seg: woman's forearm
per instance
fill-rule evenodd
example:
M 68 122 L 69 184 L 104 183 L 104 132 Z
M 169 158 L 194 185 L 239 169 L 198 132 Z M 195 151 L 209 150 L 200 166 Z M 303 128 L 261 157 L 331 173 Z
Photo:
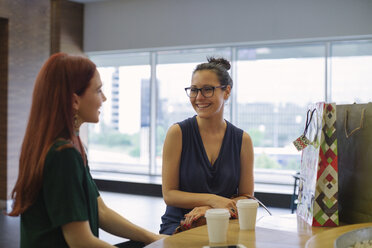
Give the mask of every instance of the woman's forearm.
M 69 247 L 80 248 L 106 248 L 115 247 L 99 239 L 93 235 L 90 229 L 89 222 L 87 221 L 76 221 L 78 222 L 74 222 L 68 223 L 62 226 L 62 231 L 65 239 Z
M 195 207 L 202 206 L 211 206 L 213 199 L 217 197 L 216 195 L 205 193 L 191 193 L 178 190 L 168 190 L 164 195 L 163 193 L 164 200 L 166 204 L 171 206 L 183 208 L 187 209 L 191 209 Z
M 118 236 L 132 240 L 143 242 L 146 244 L 148 244 L 156 240 L 156 236 L 155 234 L 144 229 L 132 223 L 114 211 L 109 208 L 105 210 L 105 213 L 101 213 L 100 220 L 100 227 L 107 232 L 112 234 Z
M 153 242 L 161 238 L 160 236 L 154 233 L 148 231 L 132 223 L 128 220 L 110 208 L 106 206 L 100 196 L 97 200 L 98 201 L 99 215 L 99 224 L 102 229 L 111 234 L 125 238 L 136 241 L 144 242 L 146 244 Z
M 214 194 L 204 193 L 194 193 L 186 192 L 178 190 L 169 190 L 165 192 L 163 190 L 163 196 L 165 201 L 167 205 L 188 209 L 192 209 L 196 207 L 203 206 L 211 206 L 209 207 L 215 208 L 221 205 L 223 201 L 228 200 L 228 199 Z

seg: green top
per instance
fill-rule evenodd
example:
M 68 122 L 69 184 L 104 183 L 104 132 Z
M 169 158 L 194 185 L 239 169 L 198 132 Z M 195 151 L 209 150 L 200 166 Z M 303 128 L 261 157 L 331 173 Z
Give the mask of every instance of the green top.
M 61 226 L 68 223 L 76 221 L 89 221 L 90 227 L 93 234 L 98 237 L 99 222 L 98 219 L 98 207 L 97 198 L 99 195 L 97 188 L 91 176 L 88 165 L 85 166 L 81 154 L 67 140 L 58 140 L 51 147 L 46 156 L 43 177 L 42 187 L 36 200 L 21 216 L 21 248 L 36 247 L 40 248 L 45 247 L 52 248 L 63 247 L 68 247 L 63 235 Z

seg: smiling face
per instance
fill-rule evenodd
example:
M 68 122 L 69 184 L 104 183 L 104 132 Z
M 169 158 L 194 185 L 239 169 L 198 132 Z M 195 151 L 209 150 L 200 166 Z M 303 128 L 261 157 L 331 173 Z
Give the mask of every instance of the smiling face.
M 202 95 L 200 90 L 195 98 L 190 98 L 191 103 L 198 116 L 204 118 L 208 118 L 217 115 L 223 116 L 224 102 L 228 99 L 231 89 L 229 85 L 224 90 L 220 88 L 215 88 L 214 93 L 212 97 L 207 98 Z M 216 87 L 221 85 L 215 72 L 208 70 L 201 70 L 195 72 L 192 77 L 191 88 L 201 88 L 207 86 L 212 86 Z
M 94 75 L 92 79 L 90 80 L 89 85 L 85 92 L 80 96 L 74 94 L 74 103 L 73 105 L 79 116 L 83 122 L 87 122 L 96 123 L 99 121 L 99 110 L 103 102 L 106 101 L 106 98 L 102 91 L 102 83 L 98 71 L 96 70 Z

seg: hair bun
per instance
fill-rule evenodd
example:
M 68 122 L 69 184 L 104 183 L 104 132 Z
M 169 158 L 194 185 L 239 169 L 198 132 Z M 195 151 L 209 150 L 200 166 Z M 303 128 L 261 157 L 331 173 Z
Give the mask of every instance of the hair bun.
M 208 58 L 207 59 L 209 63 L 213 63 L 217 65 L 219 65 L 223 67 L 227 70 L 229 70 L 231 67 L 230 62 L 227 60 L 221 57 L 219 58 L 210 57 Z

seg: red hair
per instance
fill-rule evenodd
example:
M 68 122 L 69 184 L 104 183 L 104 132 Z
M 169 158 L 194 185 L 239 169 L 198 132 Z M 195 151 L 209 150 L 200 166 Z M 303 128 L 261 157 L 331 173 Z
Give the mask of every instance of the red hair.
M 42 185 L 44 162 L 48 151 L 56 139 L 61 138 L 70 140 L 75 136 L 73 125 L 73 94 L 82 95 L 88 87 L 91 79 L 92 79 L 96 70 L 95 64 L 87 58 L 80 56 L 73 56 L 63 53 L 58 53 L 51 56 L 42 67 L 36 79 L 33 94 L 30 114 L 20 154 L 18 179 L 12 192 L 13 208 L 9 215 L 16 216 L 23 213 L 36 200 Z

